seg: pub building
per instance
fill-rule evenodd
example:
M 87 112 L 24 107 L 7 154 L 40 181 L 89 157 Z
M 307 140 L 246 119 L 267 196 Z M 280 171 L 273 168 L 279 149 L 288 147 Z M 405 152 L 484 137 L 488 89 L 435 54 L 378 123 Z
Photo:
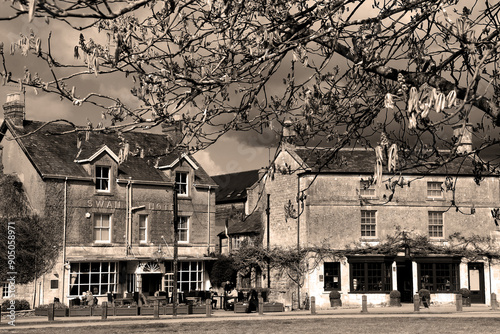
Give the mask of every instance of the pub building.
M 105 301 L 109 292 L 120 296 L 140 292 L 147 297 L 158 291 L 173 292 L 173 256 L 174 233 L 173 223 L 174 187 L 178 197 L 178 291 L 206 291 L 210 286 L 207 268 L 214 258 L 210 256 L 216 248 L 217 236 L 215 222 L 215 194 L 216 184 L 193 157 L 174 149 L 181 137 L 178 127 L 164 127 L 162 134 L 138 132 L 108 133 L 104 131 L 72 132 L 73 128 L 66 123 L 51 123 L 44 126 L 44 122 L 25 119 L 24 97 L 20 92 L 7 95 L 0 138 L 2 173 L 17 175 L 34 213 L 53 220 L 61 239 L 61 251 L 52 269 L 32 283 L 17 287 L 16 299 L 27 299 L 32 306 L 50 303 L 56 299 L 65 304 L 90 290 L 101 301 Z M 7 298 L 9 294 L 4 285 L 2 297 Z

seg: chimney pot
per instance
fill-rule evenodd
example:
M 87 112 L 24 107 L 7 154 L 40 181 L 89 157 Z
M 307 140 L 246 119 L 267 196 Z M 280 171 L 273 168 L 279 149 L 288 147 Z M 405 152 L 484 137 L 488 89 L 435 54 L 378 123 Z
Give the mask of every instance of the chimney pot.
M 473 125 L 469 123 L 456 124 L 458 125 L 453 126 L 453 136 L 457 138 L 457 142 L 456 145 L 458 154 L 467 154 L 472 152 L 472 139 Z
M 25 104 L 23 100 L 20 91 L 15 93 L 11 93 L 7 94 L 6 102 L 3 106 L 4 112 L 4 119 L 9 120 L 14 126 L 18 127 L 22 127 L 25 116 Z

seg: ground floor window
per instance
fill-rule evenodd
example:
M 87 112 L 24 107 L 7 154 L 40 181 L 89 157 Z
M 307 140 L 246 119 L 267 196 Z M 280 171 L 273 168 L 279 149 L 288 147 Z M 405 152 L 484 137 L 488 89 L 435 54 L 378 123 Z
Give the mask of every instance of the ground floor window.
M 2 293 L 2 297 L 5 298 L 10 298 L 10 291 L 9 286 L 11 285 L 7 282 L 5 282 L 4 284 L 3 282 Z
M 341 288 L 340 263 L 338 262 L 325 262 L 324 265 L 324 291 L 340 290 Z
M 177 275 L 178 283 L 177 287 L 179 291 L 193 291 L 198 290 L 198 291 L 203 289 L 203 262 L 199 261 L 186 261 L 182 262 L 179 262 L 178 267 L 178 277 Z M 173 262 L 166 262 L 165 265 L 166 272 L 165 277 L 165 286 L 169 292 L 173 291 Z
M 392 269 L 391 263 L 385 262 L 365 261 L 356 262 L 350 263 L 350 279 L 351 291 L 356 292 L 388 292 L 392 290 Z
M 456 292 L 459 288 L 459 263 L 445 262 L 441 263 L 419 263 L 419 272 L 420 288 L 427 289 L 432 292 Z
M 71 296 L 78 296 L 83 294 L 83 292 L 91 291 L 95 295 L 104 295 L 108 292 L 116 292 L 117 269 L 118 267 L 115 262 L 82 262 L 80 263 L 71 263 L 70 272 L 70 284 L 69 291 Z

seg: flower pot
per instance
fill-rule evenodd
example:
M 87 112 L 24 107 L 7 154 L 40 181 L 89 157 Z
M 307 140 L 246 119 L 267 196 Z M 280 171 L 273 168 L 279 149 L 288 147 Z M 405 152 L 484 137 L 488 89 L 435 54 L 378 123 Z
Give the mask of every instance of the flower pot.
M 263 307 L 263 311 L 266 312 L 282 312 L 284 311 L 284 307 L 282 303 L 264 303 Z
M 330 299 L 330 303 L 331 307 L 340 307 L 342 306 L 341 299 Z

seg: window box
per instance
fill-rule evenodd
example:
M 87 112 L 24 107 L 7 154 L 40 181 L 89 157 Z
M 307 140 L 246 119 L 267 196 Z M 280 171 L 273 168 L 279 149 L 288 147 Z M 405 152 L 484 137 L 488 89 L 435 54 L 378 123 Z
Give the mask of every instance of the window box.
M 192 308 L 192 314 L 206 314 L 206 305 L 193 305 Z
M 269 312 L 282 312 L 284 311 L 284 307 L 282 303 L 264 303 L 263 305 L 263 309 L 264 313 Z
M 177 308 L 177 314 L 192 314 L 192 305 L 183 304 L 179 304 Z M 174 305 L 170 304 L 164 307 L 165 312 L 163 313 L 166 315 L 172 315 L 173 313 L 173 306 Z
M 154 306 L 142 306 L 140 309 L 140 315 L 154 315 Z M 161 314 L 162 308 L 163 307 L 159 307 L 159 314 Z
M 68 308 L 59 306 L 55 306 L 54 313 L 54 317 L 64 317 L 68 316 Z M 49 305 L 42 305 L 42 306 L 35 308 L 35 316 L 48 316 L 48 311 Z

